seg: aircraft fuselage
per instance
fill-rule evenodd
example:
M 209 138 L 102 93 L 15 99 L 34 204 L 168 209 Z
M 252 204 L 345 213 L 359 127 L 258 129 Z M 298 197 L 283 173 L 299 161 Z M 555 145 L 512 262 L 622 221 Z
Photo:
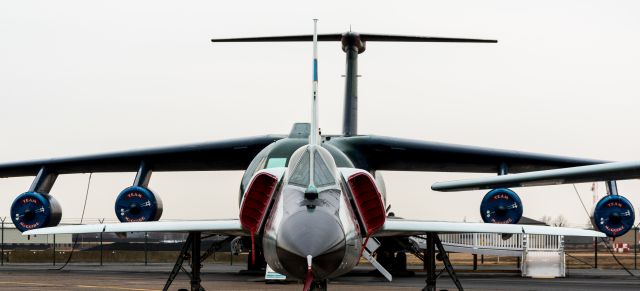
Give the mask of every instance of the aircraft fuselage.
M 363 241 L 361 226 L 357 218 L 357 214 L 350 200 L 349 189 L 336 164 L 335 154 L 323 146 L 307 145 L 307 139 L 284 139 L 273 144 L 258 154 L 252 164 L 258 165 L 253 170 L 251 165 L 243 178 L 242 193 L 252 179 L 246 175 L 254 175 L 260 168 L 281 167 L 286 165 L 286 170 L 273 197 L 273 203 L 267 215 L 262 234 L 262 247 L 265 258 L 270 267 L 276 271 L 295 278 L 304 279 L 308 270 L 307 256 L 312 256 L 312 270 L 314 280 L 321 280 L 338 276 L 351 270 L 358 262 Z M 337 154 L 341 164 L 350 168 L 353 167 L 344 154 L 340 152 Z M 306 193 L 310 191 L 315 192 L 310 196 Z

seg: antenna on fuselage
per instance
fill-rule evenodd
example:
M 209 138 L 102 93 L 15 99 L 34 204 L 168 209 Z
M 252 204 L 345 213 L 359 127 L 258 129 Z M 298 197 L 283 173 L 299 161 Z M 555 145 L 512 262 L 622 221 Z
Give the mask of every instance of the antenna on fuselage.
M 317 25 L 318 19 L 313 19 L 314 23 L 313 44 L 313 68 L 312 91 L 312 108 L 311 129 L 311 133 L 309 137 L 309 144 L 313 145 L 317 145 L 319 142 L 318 114 L 318 107 L 317 103 L 318 95 L 318 75 L 317 46 L 318 40 L 317 29 Z

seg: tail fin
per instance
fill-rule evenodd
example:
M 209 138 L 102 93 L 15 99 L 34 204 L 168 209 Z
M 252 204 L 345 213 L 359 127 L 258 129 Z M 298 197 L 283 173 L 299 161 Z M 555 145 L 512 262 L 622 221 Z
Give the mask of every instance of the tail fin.
M 413 36 L 403 35 L 370 34 L 366 33 L 361 34 L 353 32 L 347 32 L 343 34 L 336 33 L 332 34 L 324 34 L 279 36 L 257 37 L 233 38 L 211 39 L 212 42 L 288 42 L 311 41 L 341 41 L 343 51 L 346 53 L 345 95 L 343 123 L 343 136 L 349 136 L 357 135 L 357 55 L 365 51 L 365 42 L 431 42 L 464 43 L 497 43 L 497 40 L 485 39 L 452 38 L 444 37 Z M 312 130 L 317 130 L 312 123 Z
M 318 80 L 317 43 L 318 39 L 317 30 L 317 19 L 314 19 L 313 49 L 313 64 L 312 99 L 312 112 L 311 129 L 312 131 L 309 138 L 309 143 L 316 146 L 319 142 L 319 136 L 318 111 L 317 101 L 318 95 Z

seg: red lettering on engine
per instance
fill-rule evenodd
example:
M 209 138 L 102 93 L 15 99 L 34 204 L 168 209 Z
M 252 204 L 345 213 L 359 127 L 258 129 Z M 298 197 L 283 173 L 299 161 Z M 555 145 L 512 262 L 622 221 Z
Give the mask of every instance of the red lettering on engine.
M 135 192 L 131 192 L 126 195 L 126 199 L 136 198 L 143 199 L 143 195 L 141 193 Z
M 615 201 L 607 203 L 607 207 L 618 207 L 623 208 L 623 207 L 622 203 Z
M 23 228 L 28 229 L 32 229 L 37 228 L 40 224 L 41 223 L 37 222 L 33 224 L 25 224 L 24 222 L 20 222 L 20 224 Z
M 38 203 L 36 199 L 32 198 L 24 198 L 21 202 L 24 204 L 30 203 L 34 203 L 36 204 Z
M 125 217 L 125 220 L 128 222 L 143 222 L 145 221 L 145 217 L 141 217 L 137 219 L 132 219 L 128 217 Z
M 508 195 L 504 194 L 497 194 L 493 196 L 494 201 L 495 200 L 502 199 L 508 200 L 511 198 Z
M 616 228 L 612 228 L 608 226 L 605 225 L 605 228 L 609 231 L 614 235 L 615 235 L 625 229 L 625 227 L 623 226 Z
M 505 221 L 497 221 L 496 219 L 492 219 L 491 221 L 492 223 L 501 224 L 512 224 L 513 222 L 512 218 L 509 218 Z

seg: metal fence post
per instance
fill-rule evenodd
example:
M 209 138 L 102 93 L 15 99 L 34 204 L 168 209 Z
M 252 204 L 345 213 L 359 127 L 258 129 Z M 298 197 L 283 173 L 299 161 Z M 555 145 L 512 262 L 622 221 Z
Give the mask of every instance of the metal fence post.
M 103 266 L 103 232 L 101 232 L 100 235 L 100 266 Z M 101 225 L 103 223 L 105 219 L 104 218 L 100 220 L 99 221 Z
M 4 223 L 6 219 L 6 217 L 4 217 L 0 219 L 1 223 L 1 241 L 0 245 L 1 249 L 0 261 L 0 265 L 4 266 L 4 259 L 5 261 L 4 254 Z
M 144 237 L 145 237 L 144 248 L 144 254 L 145 266 L 149 265 L 148 264 L 148 245 L 147 247 L 148 241 L 148 234 L 146 231 Z
M 637 260 L 638 242 L 638 226 L 636 226 L 634 230 L 634 269 L 637 270 Z
M 594 264 L 594 268 L 598 268 L 598 246 L 597 237 L 594 237 L 594 259 L 595 263 Z
M 477 254 L 473 254 L 473 269 L 474 271 L 478 269 L 478 263 Z
M 57 235 L 53 234 L 53 266 L 57 265 L 56 264 L 56 236 Z

